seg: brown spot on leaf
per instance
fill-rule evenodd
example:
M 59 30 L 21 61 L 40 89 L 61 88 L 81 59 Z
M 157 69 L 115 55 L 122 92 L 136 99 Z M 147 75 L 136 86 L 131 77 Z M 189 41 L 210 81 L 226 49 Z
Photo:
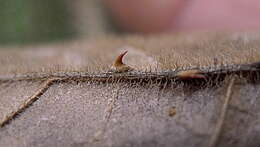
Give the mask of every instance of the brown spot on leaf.
M 168 115 L 171 117 L 175 116 L 177 112 L 176 111 L 176 107 L 172 106 L 174 107 L 171 107 L 168 111 Z

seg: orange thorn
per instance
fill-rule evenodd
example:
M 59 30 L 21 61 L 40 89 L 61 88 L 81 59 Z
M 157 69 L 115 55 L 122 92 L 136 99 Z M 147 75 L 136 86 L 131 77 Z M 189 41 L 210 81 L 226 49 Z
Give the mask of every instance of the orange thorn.
M 207 76 L 203 75 L 203 72 L 197 69 L 193 69 L 191 70 L 181 71 L 177 73 L 177 77 L 181 78 L 182 79 L 206 79 L 206 77 Z
M 122 60 L 123 60 L 123 58 L 126 54 L 128 51 L 126 51 L 124 52 L 117 57 L 113 65 L 114 66 L 119 66 L 124 64 Z
M 113 67 L 111 68 L 117 72 L 125 72 L 133 70 L 134 69 L 129 66 L 123 63 L 123 58 L 126 54 L 128 51 L 126 51 L 124 52 L 118 56 L 112 66 Z

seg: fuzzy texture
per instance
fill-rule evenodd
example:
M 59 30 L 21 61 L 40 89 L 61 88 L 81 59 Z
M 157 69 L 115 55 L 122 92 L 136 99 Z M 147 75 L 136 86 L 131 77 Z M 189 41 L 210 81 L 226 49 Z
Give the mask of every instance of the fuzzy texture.
M 9 50 L 1 50 L 0 66 L 1 117 L 9 116 L 15 112 L 21 112 L 10 120 L 8 124 L 0 128 L 0 146 L 113 146 L 200 146 L 207 146 L 209 139 L 219 135 L 214 130 L 218 130 L 217 123 L 223 121 L 220 126 L 221 132 L 220 136 L 216 138 L 218 146 L 244 146 L 257 147 L 259 143 L 259 125 L 260 115 L 259 102 L 260 88 L 259 83 L 260 55 L 259 42 L 260 38 L 258 33 L 204 34 L 198 34 L 178 35 L 174 36 L 168 35 L 144 37 L 138 36 L 129 36 L 120 39 L 116 38 L 75 41 L 70 43 L 40 47 L 26 47 L 22 50 L 17 51 L 15 47 Z M 137 71 L 121 73 L 108 72 L 115 59 L 120 53 L 122 48 L 129 51 L 129 55 L 125 57 L 125 62 Z M 235 74 L 239 76 L 230 92 L 233 92 L 232 98 L 225 108 L 226 120 L 219 117 L 223 103 L 229 76 Z M 46 91 L 42 92 L 40 82 L 53 77 L 59 78 L 48 85 Z M 22 111 L 19 107 L 32 99 L 39 99 Z
M 145 146 L 149 147 L 162 146 L 172 146 L 173 144 L 178 147 L 185 146 L 206 146 L 210 137 L 215 133 L 214 129 L 219 118 L 220 111 L 224 101 L 223 96 L 226 92 L 226 87 L 224 83 L 214 88 L 207 88 L 196 90 L 192 92 L 187 87 L 170 85 L 168 88 L 162 89 L 155 83 L 151 84 L 147 87 L 136 84 L 129 85 L 120 83 L 106 84 L 98 84 L 87 82 L 56 83 L 46 91 L 34 104 L 3 128 L 0 128 L 0 146 L 17 146 L 21 147 L 30 146 L 108 146 Z M 233 88 L 235 92 L 228 108 L 221 136 L 218 140 L 219 145 L 224 147 L 235 146 L 241 147 L 245 146 L 256 147 L 259 145 L 259 115 L 260 111 L 259 107 L 260 101 L 259 102 L 260 86 L 258 85 L 247 84 L 237 85 Z M 176 107 L 176 114 L 170 118 L 168 112 L 172 107 Z M 19 86 L 22 82 L 16 82 Z
M 148 36 L 144 37 L 140 36 L 128 36 L 121 39 L 114 37 L 103 39 L 99 39 L 76 41 L 68 43 L 50 45 L 43 47 L 32 46 L 30 47 L 26 46 L 19 50 L 16 48 L 6 47 L 2 47 L 0 58 L 0 74 L 14 74 L 42 72 L 48 73 L 78 71 L 91 72 L 103 72 L 109 70 L 116 56 L 118 56 L 122 49 L 129 51 L 129 55 L 124 58 L 126 63 L 135 69 L 142 71 L 160 71 L 192 67 L 216 67 L 222 65 L 239 64 L 256 62 L 260 60 L 260 35 L 257 33 L 227 33 L 218 34 L 214 33 L 206 34 L 199 33 L 197 34 L 189 34 L 153 36 Z

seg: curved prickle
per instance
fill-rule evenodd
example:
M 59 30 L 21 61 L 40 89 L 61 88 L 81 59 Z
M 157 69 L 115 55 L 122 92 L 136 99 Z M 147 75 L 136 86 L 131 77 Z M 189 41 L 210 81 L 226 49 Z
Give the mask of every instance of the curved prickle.
M 133 69 L 133 68 L 123 63 L 123 61 L 122 61 L 124 56 L 125 56 L 128 51 L 126 51 L 124 52 L 117 57 L 113 64 L 111 68 L 116 72 L 125 72 L 132 71 Z
M 192 70 L 179 71 L 176 75 L 178 78 L 183 79 L 206 79 L 206 77 L 201 70 L 195 69 L 190 69 Z

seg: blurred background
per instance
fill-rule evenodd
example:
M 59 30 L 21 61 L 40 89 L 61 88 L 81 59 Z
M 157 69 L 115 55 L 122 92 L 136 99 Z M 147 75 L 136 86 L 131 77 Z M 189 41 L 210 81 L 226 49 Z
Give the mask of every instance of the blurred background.
M 0 45 L 25 44 L 45 43 L 49 42 L 62 41 L 80 38 L 86 38 L 98 36 L 103 36 L 107 34 L 121 35 L 131 33 L 147 34 L 185 32 L 194 31 L 221 31 L 225 30 L 238 31 L 255 31 L 260 29 L 260 0 L 252 0 L 248 1 L 242 0 L 211 0 L 192 0 L 188 1 L 176 0 L 105 0 L 78 0 L 74 1 L 68 0 L 28 0 L 24 1 L 18 0 L 1 0 L 0 5 Z

